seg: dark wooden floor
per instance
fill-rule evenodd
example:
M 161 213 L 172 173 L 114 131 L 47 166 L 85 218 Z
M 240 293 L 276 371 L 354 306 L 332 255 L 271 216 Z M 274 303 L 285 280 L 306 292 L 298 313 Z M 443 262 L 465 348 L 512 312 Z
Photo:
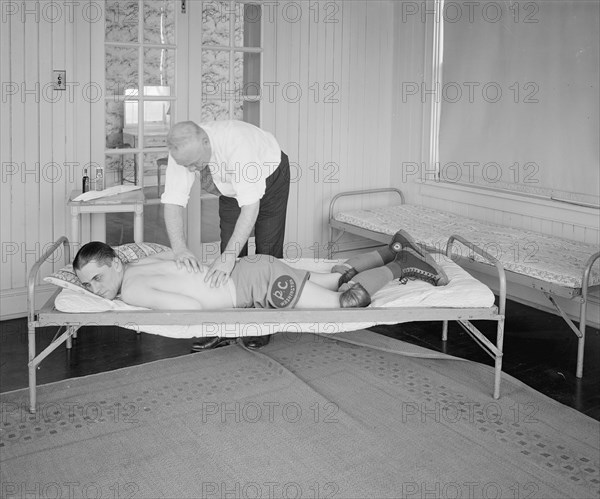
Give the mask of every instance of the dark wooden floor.
M 600 421 L 600 333 L 597 329 L 588 328 L 583 380 L 574 377 L 577 344 L 576 337 L 558 317 L 508 301 L 504 349 L 503 370 L 550 397 Z M 61 346 L 42 363 L 38 372 L 38 384 L 107 371 L 157 360 L 189 354 L 192 341 L 166 338 L 113 327 L 83 327 L 70 352 Z M 447 345 L 441 341 L 441 322 L 421 322 L 372 328 L 378 333 L 435 350 L 491 365 L 491 360 L 459 326 L 451 323 Z M 25 318 L 0 322 L 0 392 L 27 387 L 27 326 Z M 37 334 L 38 352 L 49 344 L 56 332 L 55 328 L 45 328 Z M 487 329 L 480 323 L 489 338 L 494 339 L 494 328 Z

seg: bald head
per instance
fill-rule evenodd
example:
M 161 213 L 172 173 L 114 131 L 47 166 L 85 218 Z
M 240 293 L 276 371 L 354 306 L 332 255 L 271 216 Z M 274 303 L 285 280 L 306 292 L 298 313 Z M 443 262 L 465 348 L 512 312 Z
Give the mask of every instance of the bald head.
M 194 121 L 183 121 L 175 124 L 170 130 L 167 137 L 167 145 L 171 151 L 176 151 L 202 138 L 202 130 Z
M 192 121 L 185 121 L 177 123 L 171 128 L 167 137 L 167 144 L 171 155 L 179 165 L 185 166 L 192 171 L 203 168 L 201 167 L 210 160 L 211 154 L 211 148 L 210 141 L 207 134 L 202 128 Z

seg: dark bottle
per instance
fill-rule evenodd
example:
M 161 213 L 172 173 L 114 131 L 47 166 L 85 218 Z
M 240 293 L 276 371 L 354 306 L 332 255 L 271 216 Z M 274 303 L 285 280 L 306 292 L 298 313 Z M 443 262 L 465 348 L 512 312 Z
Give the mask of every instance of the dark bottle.
M 89 191 L 90 189 L 90 179 L 88 175 L 88 171 L 85 167 L 83 171 L 82 186 L 82 192 L 84 193 Z

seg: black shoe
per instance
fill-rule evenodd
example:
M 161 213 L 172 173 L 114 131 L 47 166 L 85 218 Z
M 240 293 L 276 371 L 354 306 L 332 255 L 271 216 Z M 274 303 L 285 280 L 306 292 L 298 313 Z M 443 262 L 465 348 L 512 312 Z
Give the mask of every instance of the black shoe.
M 400 252 L 404 249 L 412 249 L 416 253 L 425 259 L 426 254 L 423 250 L 405 230 L 399 230 L 393 237 L 391 241 L 388 246 L 390 250 L 396 253 Z
M 193 343 L 191 349 L 192 352 L 200 352 L 212 349 L 222 345 L 228 340 L 220 337 L 202 337 Z
M 272 335 L 267 335 L 263 336 L 259 336 L 245 337 L 241 340 L 245 346 L 250 349 L 259 349 L 267 345 L 270 341 Z

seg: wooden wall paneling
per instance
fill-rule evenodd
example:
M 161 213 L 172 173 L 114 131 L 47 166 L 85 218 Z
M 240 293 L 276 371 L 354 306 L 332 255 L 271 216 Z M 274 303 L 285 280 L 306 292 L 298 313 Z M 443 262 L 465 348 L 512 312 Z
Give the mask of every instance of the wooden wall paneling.
M 319 91 L 319 96 L 327 125 L 323 134 L 325 149 L 321 178 L 323 186 L 322 190 L 319 243 L 319 257 L 326 257 L 328 250 L 326 243 L 329 237 L 328 224 L 328 206 L 338 182 L 340 165 L 339 156 L 339 104 L 334 101 L 339 98 L 339 83 L 341 60 L 340 46 L 341 34 L 339 27 L 341 20 L 341 2 L 326 5 L 335 6 L 335 10 L 325 10 L 321 12 L 326 34 L 326 50 L 325 79 Z
M 350 62 L 348 103 L 349 109 L 349 126 L 347 140 L 347 146 L 349 154 L 349 160 L 341 174 L 341 179 L 345 190 L 353 190 L 361 187 L 363 156 L 366 129 L 364 119 L 365 79 L 364 78 L 364 65 L 366 56 L 365 49 L 365 25 L 366 7 L 364 2 L 351 2 L 344 5 L 350 9 L 349 32 L 353 34 L 349 40 Z M 363 207 L 363 202 L 353 199 L 342 202 L 339 207 Z
M 39 28 L 43 22 L 40 16 L 37 23 L 29 20 L 25 24 L 25 86 L 27 94 L 25 98 L 25 165 L 24 194 L 25 228 L 24 249 L 22 257 L 25 263 L 25 273 L 22 277 L 22 286 L 26 285 L 28 272 L 39 256 L 40 228 L 42 222 L 47 222 L 47 219 L 42 220 L 40 205 L 40 188 L 43 181 L 40 170 L 40 99 L 40 37 Z
M 25 154 L 26 140 L 29 136 L 26 126 L 25 114 L 26 110 L 24 93 L 26 82 L 25 64 L 26 52 L 25 24 L 21 20 L 20 16 L 11 16 L 9 21 L 11 34 L 11 72 L 12 80 L 18 87 L 18 93 L 12 97 L 11 129 L 12 133 L 12 161 L 17 165 L 18 173 L 12 177 L 11 190 L 11 208 L 10 212 L 11 222 L 10 244 L 17 249 L 16 253 L 8 255 L 7 259 L 12 269 L 11 288 L 19 288 L 24 286 L 26 269 L 24 255 L 26 236 L 25 227 L 26 223 L 24 171 L 26 158 Z
M 66 204 L 68 193 L 79 183 L 78 170 L 73 166 L 74 160 L 73 154 L 68 152 L 74 147 L 74 131 L 73 106 L 69 103 L 73 98 L 73 92 L 68 90 L 60 93 L 60 100 L 56 91 L 57 101 L 51 105 L 52 117 L 52 153 L 53 161 L 59 166 L 61 173 L 60 180 L 52 184 L 53 238 L 55 240 L 64 235 L 69 235 L 69 215 Z M 74 69 L 72 61 L 73 41 L 74 30 L 72 25 L 68 23 L 64 15 L 60 20 L 51 26 L 52 42 L 51 56 L 53 68 L 58 69 L 65 69 L 68 87 L 74 82 Z M 59 270 L 65 262 L 62 257 L 54 261 L 53 270 Z M 71 254 L 72 259 L 75 254 Z
M 351 89 L 350 85 L 353 56 L 350 49 L 353 34 L 351 22 L 352 18 L 352 2 L 339 2 L 341 9 L 339 16 L 341 22 L 338 27 L 340 48 L 339 63 L 339 78 L 335 80 L 339 88 L 338 95 L 339 122 L 334 131 L 334 135 L 338 137 L 339 159 L 339 168 L 336 177 L 336 182 L 334 186 L 335 194 L 347 189 L 349 165 L 351 161 L 349 147 L 350 123 L 352 118 L 350 110 L 351 94 Z
M 323 231 L 325 220 L 321 217 L 325 186 L 323 177 L 325 164 L 329 157 L 329 148 L 325 140 L 324 134 L 331 129 L 331 123 L 325 121 L 325 112 L 321 90 L 326 82 L 326 65 L 330 63 L 332 54 L 327 50 L 326 20 L 323 16 L 323 8 L 325 4 L 319 3 L 311 5 L 308 18 L 310 33 L 310 44 L 311 48 L 309 59 L 315 61 L 309 76 L 305 99 L 311 115 L 311 132 L 313 136 L 313 157 L 310 163 L 312 169 L 308 173 L 309 182 L 307 191 L 309 192 L 308 205 L 314 207 L 312 213 L 307 217 L 311 223 L 310 229 L 309 250 L 307 257 L 312 258 L 319 258 Z
M 278 45 L 271 50 L 275 61 L 275 69 L 265 88 L 270 101 L 268 105 L 273 107 L 274 125 L 273 131 L 282 149 L 289 156 L 291 181 L 286 218 L 286 230 L 284 248 L 285 256 L 294 257 L 294 245 L 298 240 L 298 198 L 299 184 L 301 176 L 302 160 L 300 154 L 298 137 L 299 131 L 299 105 L 293 105 L 286 100 L 286 85 L 293 84 L 299 84 L 299 57 L 301 46 L 300 28 L 298 22 L 293 23 L 286 20 L 287 16 L 286 12 L 288 2 L 279 5 L 274 11 L 270 11 L 269 22 L 273 24 L 273 29 Z
M 89 22 L 90 52 L 90 60 L 94 62 L 90 63 L 89 90 L 87 97 L 90 115 L 90 162 L 94 165 L 105 166 L 105 97 L 106 93 L 104 60 L 105 54 L 104 44 L 105 34 L 105 24 L 104 15 L 98 17 L 98 6 L 89 10 L 95 14 L 90 14 L 91 22 Z M 92 220 L 92 240 L 106 241 L 106 214 L 94 214 Z
M 378 16 L 370 23 L 369 30 L 379 34 L 373 49 L 377 55 L 377 68 L 374 75 L 373 90 L 377 95 L 377 106 L 375 110 L 375 119 L 377 138 L 377 155 L 378 175 L 371 178 L 371 187 L 378 187 L 382 185 L 391 186 L 391 136 L 390 132 L 392 121 L 392 97 L 393 65 L 394 61 L 393 54 L 393 6 L 388 2 L 379 2 Z M 387 195 L 384 201 L 385 205 L 398 201 L 394 197 Z
M 75 172 L 78 179 L 82 179 L 83 168 L 91 165 L 91 112 L 90 103 L 85 90 L 91 82 L 91 42 L 90 23 L 85 21 L 81 16 L 75 16 L 74 54 L 75 66 L 74 78 L 76 87 L 73 105 L 74 109 L 75 130 L 73 135 L 75 142 L 75 160 L 77 164 Z M 80 233 L 81 241 L 89 241 L 91 237 L 90 216 L 82 216 L 80 221 L 81 225 Z M 89 8 L 90 0 L 86 0 L 80 4 L 82 11 L 91 12 L 95 7 Z M 77 252 L 77 246 L 73 248 Z M 91 177 L 93 172 L 89 171 Z M 98 65 L 100 62 L 95 61 Z
M 11 234 L 13 221 L 11 210 L 11 193 L 14 176 L 7 174 L 14 169 L 12 153 L 12 117 L 13 99 L 8 97 L 8 87 L 4 88 L 0 102 L 0 163 L 2 167 L 0 182 L 0 216 L 2 220 L 0 227 L 1 256 L 0 265 L 0 290 L 9 290 L 12 286 L 12 259 L 8 258 L 11 241 Z M 0 27 L 0 81 L 7 85 L 16 84 L 11 71 L 12 67 L 11 52 L 12 48 L 11 39 L 11 22 L 5 22 Z
M 364 29 L 364 59 L 363 66 L 364 92 L 362 100 L 363 110 L 361 123 L 363 128 L 362 135 L 359 139 L 362 143 L 361 157 L 359 166 L 360 172 L 360 184 L 366 188 L 374 187 L 375 182 L 379 185 L 387 183 L 385 179 L 379 178 L 381 165 L 379 164 L 380 152 L 378 145 L 379 139 L 378 135 L 380 115 L 379 101 L 380 87 L 379 62 L 378 52 L 379 48 L 378 42 L 382 28 L 378 13 L 381 2 L 373 1 L 365 4 Z M 365 200 L 371 207 L 377 201 L 372 198 Z
M 54 91 L 49 86 L 52 79 L 53 60 L 52 55 L 53 42 L 52 37 L 52 23 L 43 18 L 39 24 L 39 65 L 38 78 L 41 88 L 41 93 L 39 103 L 39 159 L 40 171 L 39 194 L 39 228 L 37 258 L 51 245 L 54 239 L 54 224 L 55 216 L 53 210 L 53 189 L 55 183 L 62 182 L 61 169 L 54 166 L 53 149 L 54 138 L 53 115 L 53 101 L 63 96 L 63 92 Z M 53 265 L 51 261 L 47 261 L 40 270 L 40 277 L 49 275 L 53 270 Z M 40 3 L 44 13 L 50 0 L 42 0 Z
M 290 9 L 282 22 L 282 28 L 289 31 L 289 70 L 282 72 L 283 108 L 287 114 L 287 125 L 291 140 L 297 143 L 297 151 L 298 175 L 293 195 L 290 196 L 292 211 L 288 211 L 288 216 L 294 228 L 290 248 L 300 250 L 299 256 L 303 256 L 303 249 L 307 246 L 309 219 L 313 206 L 308 203 L 306 192 L 306 180 L 311 159 L 310 154 L 309 114 L 305 100 L 301 98 L 296 102 L 292 102 L 296 89 L 306 90 L 310 69 L 311 62 L 309 57 L 311 40 L 307 17 L 298 19 L 297 9 Z M 298 5 L 299 10 L 308 5 L 302 3 L 286 2 L 286 8 L 290 5 Z M 287 85 L 291 85 L 289 94 L 285 89 Z M 290 19 L 296 19 L 293 23 Z
M 348 166 L 351 168 L 352 188 L 362 188 L 365 177 L 365 166 L 366 156 L 365 145 L 371 138 L 372 128 L 366 123 L 367 107 L 367 90 L 365 69 L 369 56 L 366 45 L 367 40 L 366 23 L 368 7 L 366 1 L 353 4 L 354 18 L 353 24 L 356 28 L 355 44 L 352 49 L 356 54 L 356 63 L 353 67 L 354 72 L 352 81 L 356 83 L 356 98 L 350 102 L 353 118 L 351 122 L 351 139 L 352 163 Z M 365 201 L 361 201 L 361 207 L 364 206 Z

